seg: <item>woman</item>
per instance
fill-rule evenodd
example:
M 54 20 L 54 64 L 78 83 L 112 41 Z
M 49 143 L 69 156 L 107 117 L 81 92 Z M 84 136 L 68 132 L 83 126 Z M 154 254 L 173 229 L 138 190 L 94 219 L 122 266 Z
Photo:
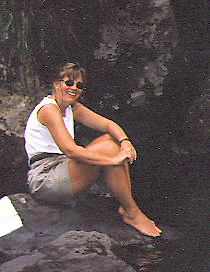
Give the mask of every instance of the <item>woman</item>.
M 136 151 L 126 134 L 120 126 L 114 122 L 97 114 L 80 103 L 78 101 L 79 96 L 86 87 L 86 74 L 84 69 L 77 64 L 73 63 L 67 63 L 59 72 L 57 77 L 53 84 L 52 94 L 47 96 L 35 107 L 28 120 L 25 132 L 25 147 L 29 158 L 30 168 L 28 175 L 29 190 L 34 197 L 50 201 L 67 201 L 72 197 L 83 191 L 95 181 L 102 173 L 107 186 L 120 203 L 119 212 L 124 222 L 129 224 L 140 232 L 145 235 L 156 237 L 160 235 L 161 231 L 149 218 L 140 211 L 132 196 L 128 163 L 132 163 L 136 158 Z M 74 120 L 86 126 L 101 132 L 103 135 L 97 138 L 85 147 L 76 144 L 74 140 Z

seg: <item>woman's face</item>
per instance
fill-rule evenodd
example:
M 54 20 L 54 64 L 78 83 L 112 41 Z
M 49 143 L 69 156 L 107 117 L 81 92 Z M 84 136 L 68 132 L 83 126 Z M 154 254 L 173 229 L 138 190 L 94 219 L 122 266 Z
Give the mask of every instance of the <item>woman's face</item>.
M 69 78 L 66 76 L 57 84 L 59 84 L 58 88 L 61 90 L 62 100 L 65 104 L 71 104 L 75 102 L 79 97 L 83 90 L 78 88 L 76 84 L 79 82 L 83 82 L 82 77 L 80 76 L 75 79 L 72 83 L 74 85 L 70 86 L 67 85 L 68 83 Z

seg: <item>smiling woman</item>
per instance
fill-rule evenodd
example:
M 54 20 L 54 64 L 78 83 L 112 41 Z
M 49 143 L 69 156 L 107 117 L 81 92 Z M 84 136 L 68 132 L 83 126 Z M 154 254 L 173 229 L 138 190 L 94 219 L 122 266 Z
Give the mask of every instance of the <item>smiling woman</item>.
M 58 74 L 58 78 L 57 80 L 53 82 L 53 87 L 52 98 L 55 99 L 60 107 L 63 107 L 63 101 L 64 103 L 65 99 L 73 99 L 70 103 L 74 103 L 78 98 L 83 91 L 87 89 L 86 77 L 86 73 L 85 69 L 78 64 L 76 63 L 68 63 L 63 67 L 62 67 L 60 72 Z M 63 110 L 62 113 L 65 114 L 65 110 Z M 65 97 L 66 93 L 67 94 L 69 95 Z M 67 105 L 68 107 L 68 103 L 67 101 Z M 66 107 L 65 105 L 64 108 Z
M 25 146 L 29 161 L 28 184 L 30 193 L 36 198 L 51 202 L 63 202 L 68 203 L 70 199 L 86 189 L 103 174 L 104 180 L 108 188 L 118 200 L 120 204 L 118 211 L 125 223 L 130 225 L 145 235 L 156 237 L 160 236 L 161 230 L 146 215 L 141 212 L 133 198 L 131 190 L 131 184 L 129 172 L 129 163 L 133 163 L 136 159 L 136 152 L 130 140 L 123 129 L 116 123 L 94 112 L 77 101 L 83 90 L 87 88 L 85 69 L 78 64 L 72 63 L 67 63 L 61 70 L 55 80 L 52 84 L 53 88 L 52 93 L 43 99 L 35 108 L 32 112 L 28 120 L 25 131 Z M 74 119 L 85 126 L 97 130 L 103 134 L 84 147 L 77 145 L 74 140 Z

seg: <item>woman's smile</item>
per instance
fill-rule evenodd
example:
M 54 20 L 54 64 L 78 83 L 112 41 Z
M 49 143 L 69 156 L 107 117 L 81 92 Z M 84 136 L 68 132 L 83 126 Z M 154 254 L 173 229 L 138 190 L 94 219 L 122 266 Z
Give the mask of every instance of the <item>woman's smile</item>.
M 78 94 L 76 93 L 71 90 L 65 90 L 66 93 L 72 96 L 76 96 Z

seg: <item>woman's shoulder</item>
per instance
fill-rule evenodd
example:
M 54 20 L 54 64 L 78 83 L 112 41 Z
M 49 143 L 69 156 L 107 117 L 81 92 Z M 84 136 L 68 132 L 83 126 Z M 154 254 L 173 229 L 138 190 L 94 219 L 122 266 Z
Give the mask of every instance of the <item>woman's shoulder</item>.
M 40 102 L 39 102 L 35 108 L 37 110 L 38 110 L 45 105 L 52 104 L 56 105 L 57 106 L 58 106 L 55 100 L 49 96 L 44 97 Z
M 31 115 L 31 119 L 34 116 L 36 116 L 40 109 L 44 107 L 43 106 L 52 104 L 58 106 L 55 100 L 50 97 L 51 96 L 47 96 L 43 98 L 42 99 L 35 107 L 32 111 L 30 117 Z
M 47 95 L 49 96 L 44 97 L 40 103 L 45 104 L 54 104 L 58 106 L 57 101 L 56 103 L 55 99 L 52 98 L 51 95 Z

